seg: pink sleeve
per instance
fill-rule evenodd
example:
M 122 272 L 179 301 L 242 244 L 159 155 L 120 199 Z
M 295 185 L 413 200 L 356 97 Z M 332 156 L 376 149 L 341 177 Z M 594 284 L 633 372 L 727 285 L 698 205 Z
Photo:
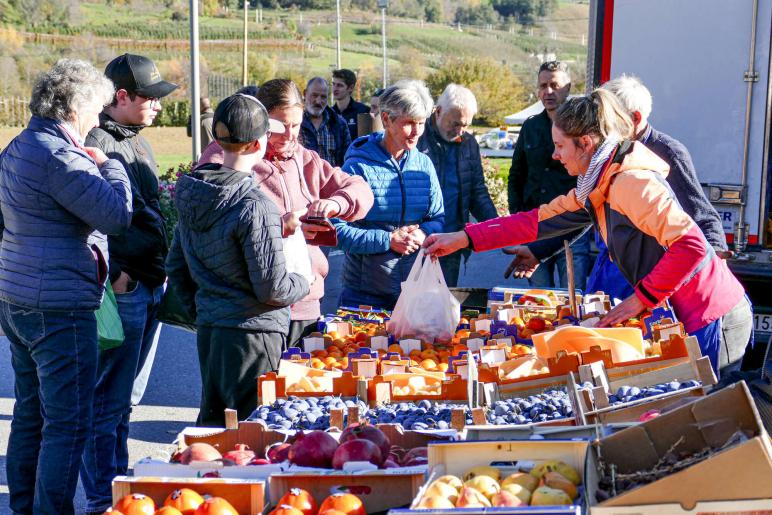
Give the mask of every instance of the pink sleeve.
M 474 224 L 467 224 L 464 230 L 470 238 L 474 251 L 478 252 L 531 242 L 537 239 L 539 218 L 539 208 L 530 211 L 517 213 Z
M 338 217 L 346 221 L 353 221 L 361 219 L 368 213 L 374 202 L 373 194 L 370 187 L 362 177 L 351 175 L 336 167 L 331 166 L 328 162 L 314 156 L 313 160 L 315 167 L 319 171 L 320 185 L 319 194 L 320 198 L 334 200 L 340 205 L 341 211 Z
M 688 232 L 672 243 L 663 256 L 650 272 L 635 286 L 635 292 L 639 299 L 648 307 L 654 307 L 668 298 L 687 280 L 712 259 L 707 242 L 696 223 L 692 225 Z

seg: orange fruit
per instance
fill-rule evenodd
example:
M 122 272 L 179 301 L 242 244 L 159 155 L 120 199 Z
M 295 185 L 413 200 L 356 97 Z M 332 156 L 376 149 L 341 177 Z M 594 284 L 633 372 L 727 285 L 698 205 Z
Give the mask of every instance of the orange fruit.
M 449 367 L 448 363 L 439 363 L 437 366 L 438 369 L 443 372 L 447 372 L 447 371 Z
M 333 330 L 328 333 L 327 333 L 333 341 L 339 339 L 340 337 L 339 333 L 338 332 Z
M 131 494 L 121 498 L 115 506 L 114 509 L 126 515 L 153 515 L 155 511 L 155 503 L 151 498 L 143 494 Z
M 420 364 L 421 368 L 425 369 L 426 370 L 434 370 L 437 368 L 437 364 L 434 360 L 430 359 L 424 359 Z
M 182 488 L 175 490 L 168 495 L 164 502 L 164 506 L 174 508 L 183 513 L 183 515 L 192 515 L 195 511 L 204 501 L 203 497 L 197 492 L 188 488 Z
M 367 515 L 362 502 L 359 498 L 352 494 L 346 493 L 335 493 L 325 499 L 320 506 L 319 511 L 321 513 L 327 510 L 335 510 L 343 513 L 347 515 Z
M 305 515 L 316 515 L 317 511 L 317 503 L 311 494 L 305 490 L 298 488 L 292 488 L 283 495 L 278 504 L 279 506 L 283 505 L 287 505 L 301 511 Z
M 395 344 L 388 345 L 388 351 L 394 353 L 398 353 L 402 356 L 402 349 L 399 344 Z

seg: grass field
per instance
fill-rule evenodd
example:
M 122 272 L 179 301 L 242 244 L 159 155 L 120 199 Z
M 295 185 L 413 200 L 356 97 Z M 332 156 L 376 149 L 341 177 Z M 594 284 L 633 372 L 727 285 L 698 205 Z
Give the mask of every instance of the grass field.
M 160 172 L 170 168 L 191 160 L 191 139 L 187 137 L 185 127 L 150 127 L 142 131 L 142 135 L 148 140 L 154 151 Z M 17 127 L 0 127 L 0 148 L 4 148 L 22 129 Z

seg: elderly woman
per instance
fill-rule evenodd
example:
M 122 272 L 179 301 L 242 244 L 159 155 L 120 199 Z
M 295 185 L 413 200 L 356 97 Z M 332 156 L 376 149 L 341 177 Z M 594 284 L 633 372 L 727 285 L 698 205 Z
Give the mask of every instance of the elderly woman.
M 335 217 L 351 221 L 362 218 L 373 205 L 373 195 L 369 187 L 361 178 L 348 175 L 322 159 L 317 152 L 305 148 L 298 140 L 303 116 L 303 99 L 297 86 L 290 79 L 275 79 L 266 82 L 253 92 L 265 107 L 270 117 L 284 125 L 284 132 L 271 132 L 265 159 L 252 169 L 261 189 L 276 205 L 283 218 L 285 238 L 296 231 L 300 224 L 299 217 L 303 214 L 320 217 Z M 327 230 L 323 227 L 303 223 L 301 228 L 307 241 L 312 271 L 315 277 L 309 295 L 291 307 L 291 321 L 287 341 L 289 346 L 296 346 L 303 337 L 316 330 L 317 321 L 320 315 L 320 300 L 324 294 L 324 280 L 329 270 L 328 260 L 316 241 L 318 232 Z M 216 140 L 206 149 L 199 162 L 221 162 L 224 154 Z
M 665 181 L 668 171 L 666 163 L 639 142 L 633 142 L 633 123 L 612 92 L 597 88 L 590 96 L 570 99 L 559 108 L 553 122 L 552 135 L 555 145 L 553 158 L 561 161 L 571 175 L 578 176 L 577 188 L 536 209 L 468 226 L 462 231 L 430 236 L 424 243 L 429 255 L 442 256 L 470 246 L 476 252 L 562 235 L 592 224 L 608 246 L 609 253 L 635 292 L 610 311 L 601 321 L 601 326 L 613 326 L 669 300 L 677 316 L 689 333 L 697 336 L 703 353 L 709 357 L 716 372 L 737 367 L 752 333 L 752 313 L 744 289 L 717 255 L 697 225 L 681 208 Z
M 385 130 L 357 139 L 349 149 L 343 167 L 344 171 L 364 178 L 372 189 L 375 196 L 374 206 L 363 220 L 351 223 L 336 222 L 339 246 L 346 254 L 343 273 L 343 287 L 340 297 L 340 305 L 370 305 L 392 310 L 401 291 L 401 284 L 407 277 L 415 258 L 415 253 L 428 235 L 442 230 L 444 218 L 442 195 L 434 167 L 429 157 L 415 148 L 424 130 L 426 120 L 432 113 L 433 102 L 427 88 L 421 81 L 407 80 L 398 82 L 384 91 L 379 98 L 379 115 Z
M 27 128 L 18 135 L 0 155 L 0 203 L 4 225 L 0 253 L 0 323 L 9 340 L 15 377 L 15 403 L 7 454 L 7 475 L 12 513 L 71 514 L 83 449 L 91 422 L 97 359 L 97 326 L 94 312 L 99 308 L 107 275 L 105 238 L 99 233 L 116 234 L 128 228 L 131 217 L 131 188 L 123 166 L 96 148 L 83 147 L 84 137 L 99 123 L 98 114 L 113 97 L 113 85 L 103 74 L 84 61 L 64 59 L 40 77 L 33 88 L 30 109 L 33 114 Z

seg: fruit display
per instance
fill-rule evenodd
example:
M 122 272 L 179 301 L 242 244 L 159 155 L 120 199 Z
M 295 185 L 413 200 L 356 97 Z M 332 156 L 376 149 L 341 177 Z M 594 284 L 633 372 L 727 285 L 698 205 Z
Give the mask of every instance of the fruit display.
M 286 399 L 278 399 L 272 404 L 259 406 L 248 418 L 248 420 L 263 420 L 269 429 L 280 429 L 323 430 L 328 428 L 330 423 L 330 409 L 343 409 L 345 414 L 348 407 L 358 407 L 360 413 L 368 412 L 368 406 L 364 401 L 346 400 L 330 395 L 331 396 L 300 398 L 292 396 Z
M 420 499 L 413 506 L 418 509 L 436 509 L 536 506 L 570 505 L 578 502 L 580 496 L 581 476 L 573 467 L 561 461 L 551 460 L 536 463 L 529 472 L 520 471 L 504 475 L 500 468 L 489 466 L 478 466 L 467 470 L 462 477 L 451 475 L 444 475 L 431 482 L 423 491 Z
M 543 393 L 522 398 L 515 398 L 505 399 L 494 402 L 486 414 L 488 422 L 495 425 L 516 424 L 526 424 L 556 420 L 573 416 L 573 408 L 569 397 L 565 389 L 554 389 Z
M 137 493 L 124 496 L 111 508 L 106 511 L 104 515 L 240 515 L 226 499 L 210 496 L 202 497 L 198 492 L 187 488 L 183 488 L 172 491 L 161 506 L 157 507 L 153 499 L 146 495 Z
M 615 392 L 609 392 L 608 397 L 609 405 L 612 406 L 640 400 L 647 398 L 674 392 L 685 389 L 693 388 L 703 385 L 699 380 L 691 380 L 680 382 L 677 379 L 669 382 L 657 384 L 652 386 L 642 387 L 624 385 L 618 387 Z M 592 390 L 594 386 L 591 382 L 586 382 L 576 387 L 581 390 L 584 389 Z

